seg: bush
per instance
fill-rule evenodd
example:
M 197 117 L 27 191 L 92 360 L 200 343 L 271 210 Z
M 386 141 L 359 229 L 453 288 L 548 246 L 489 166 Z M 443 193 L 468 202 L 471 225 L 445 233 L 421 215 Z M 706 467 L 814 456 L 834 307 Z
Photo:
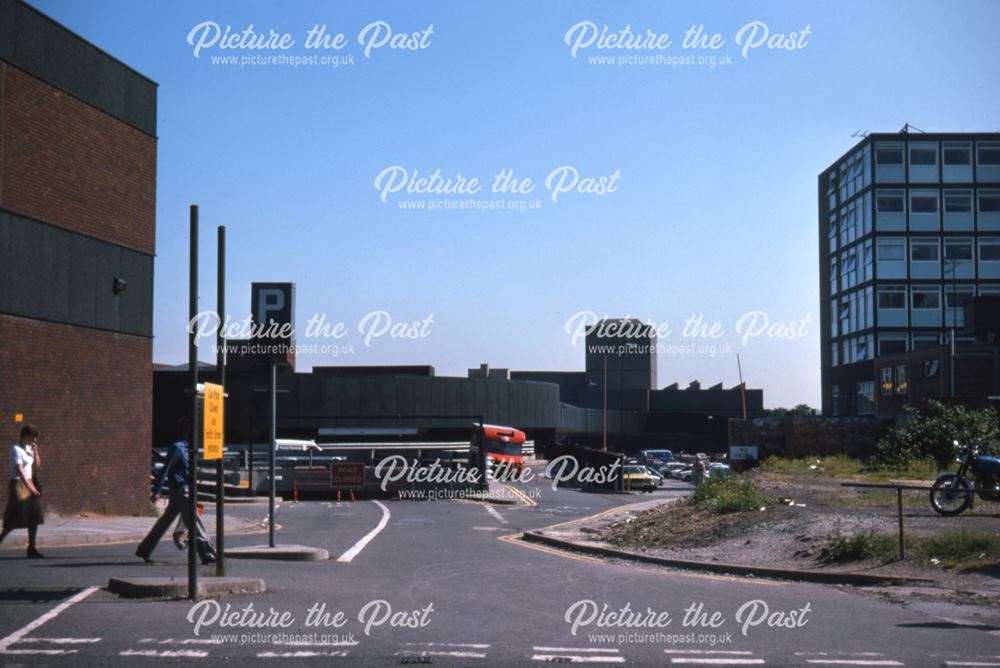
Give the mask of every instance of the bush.
M 886 534 L 879 534 L 872 530 L 865 531 L 853 536 L 842 535 L 839 520 L 835 533 L 829 544 L 822 549 L 818 560 L 823 563 L 837 563 L 864 560 L 874 558 L 884 561 L 888 561 L 896 557 L 898 553 L 898 543 L 890 536 Z
M 980 446 L 980 452 L 984 454 L 1000 454 L 1000 421 L 995 410 L 991 408 L 979 410 L 968 409 L 960 405 L 949 406 L 931 399 L 923 409 L 907 408 L 908 423 L 904 428 L 895 430 L 877 444 L 877 457 L 880 467 L 908 467 L 912 462 L 922 459 L 932 459 L 940 468 L 946 468 L 953 457 L 953 441 L 957 440 L 963 444 Z
M 703 481 L 696 489 L 692 498 L 693 504 L 707 509 L 714 514 L 724 514 L 738 512 L 753 512 L 770 505 L 771 499 L 748 477 L 734 475 L 728 478 L 724 478 L 713 476 Z

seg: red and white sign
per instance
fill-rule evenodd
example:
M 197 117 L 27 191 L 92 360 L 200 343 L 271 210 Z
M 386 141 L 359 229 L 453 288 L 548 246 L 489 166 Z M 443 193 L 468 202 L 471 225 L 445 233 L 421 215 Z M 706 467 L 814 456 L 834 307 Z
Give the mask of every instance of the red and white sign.
M 331 466 L 331 486 L 335 488 L 359 488 L 363 486 L 364 482 L 364 463 L 333 463 Z

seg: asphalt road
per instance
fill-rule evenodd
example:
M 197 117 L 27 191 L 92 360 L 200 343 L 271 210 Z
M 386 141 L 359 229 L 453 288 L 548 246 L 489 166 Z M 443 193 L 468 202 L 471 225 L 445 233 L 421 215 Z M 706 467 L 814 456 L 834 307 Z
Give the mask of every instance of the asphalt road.
M 229 575 L 263 577 L 269 586 L 266 594 L 205 603 L 195 610 L 189 602 L 143 602 L 123 600 L 101 589 L 112 576 L 186 577 L 186 558 L 167 541 L 160 545 L 150 566 L 133 557 L 134 544 L 50 549 L 46 560 L 23 560 L 20 551 L 0 551 L 0 663 L 4 665 L 206 665 L 222 661 L 259 664 L 277 659 L 305 665 L 379 666 L 409 664 L 469 666 L 586 663 L 600 665 L 939 666 L 1000 665 L 1000 630 L 957 625 L 856 594 L 847 588 L 686 573 L 562 553 L 509 539 L 512 534 L 599 512 L 650 496 L 599 495 L 551 488 L 537 481 L 517 486 L 536 497 L 537 506 L 494 506 L 462 501 L 307 502 L 280 507 L 278 541 L 326 548 L 332 559 L 322 562 L 229 561 Z M 260 544 L 267 536 L 227 538 L 230 546 Z M 685 492 L 688 486 L 676 483 L 654 495 L 668 498 Z M 704 613 L 696 622 L 684 613 L 693 605 Z M 236 512 L 261 515 L 266 509 L 252 505 Z M 262 626 L 263 619 L 287 624 Z

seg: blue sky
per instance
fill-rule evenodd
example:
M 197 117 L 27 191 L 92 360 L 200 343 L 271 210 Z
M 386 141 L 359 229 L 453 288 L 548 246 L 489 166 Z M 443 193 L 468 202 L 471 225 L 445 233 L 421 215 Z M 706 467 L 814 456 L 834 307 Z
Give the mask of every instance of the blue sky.
M 441 375 L 461 374 L 480 363 L 519 369 L 583 369 L 583 345 L 572 346 L 565 324 L 577 312 L 636 317 L 672 327 L 659 356 L 659 382 L 737 383 L 737 351 L 750 386 L 764 388 L 766 405 L 819 404 L 817 174 L 851 146 L 855 130 L 896 131 L 906 122 L 928 131 L 991 131 L 1000 128 L 996 38 L 1000 4 L 991 2 L 769 2 L 657 3 L 530 2 L 165 2 L 33 0 L 36 7 L 159 83 L 157 235 L 154 360 L 176 364 L 186 358 L 188 204 L 200 204 L 202 227 L 202 309 L 214 308 L 214 226 L 228 226 L 228 312 L 237 320 L 249 312 L 250 281 L 296 282 L 299 332 L 314 313 L 349 328 L 338 353 L 299 354 L 299 371 L 320 364 L 433 364 Z M 381 170 L 391 167 L 477 178 L 486 185 L 472 200 L 541 201 L 541 209 L 524 211 L 402 210 L 400 201 L 465 200 L 464 196 L 389 195 L 384 203 L 373 182 Z M 674 44 L 664 51 L 582 48 L 574 59 L 563 37 L 581 20 L 617 31 L 668 33 Z M 240 31 L 289 33 L 296 43 L 286 51 L 204 48 L 197 59 L 186 37 L 205 20 Z M 583 179 L 621 173 L 615 191 L 603 195 L 568 192 L 552 203 L 545 176 L 560 166 L 573 166 Z M 772 34 L 811 30 L 801 50 L 752 49 L 744 59 L 734 39 L 741 27 L 756 20 Z M 433 30 L 422 50 L 375 48 L 367 59 L 357 39 L 364 26 L 382 20 L 397 34 Z M 372 311 L 385 311 L 394 323 L 433 320 L 422 339 L 375 337 L 367 347 L 357 326 Z M 307 55 L 340 55 L 342 66 L 213 64 L 212 56 Z M 730 66 L 600 64 L 589 57 L 731 55 Z M 757 311 L 803 335 L 790 339 L 755 336 L 743 343 L 735 328 L 742 315 Z M 532 195 L 490 194 L 493 176 L 503 168 L 535 181 Z M 305 33 L 318 23 L 349 41 L 340 51 L 321 53 L 304 48 Z M 683 32 L 695 23 L 726 41 L 716 52 L 681 48 Z M 726 330 L 716 341 L 682 336 L 684 320 L 697 313 Z

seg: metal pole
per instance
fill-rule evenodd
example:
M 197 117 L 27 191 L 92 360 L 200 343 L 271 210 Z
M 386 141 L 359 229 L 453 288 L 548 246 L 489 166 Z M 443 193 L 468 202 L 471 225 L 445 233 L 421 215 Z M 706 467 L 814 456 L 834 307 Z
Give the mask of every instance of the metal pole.
M 198 310 L 198 205 L 191 205 L 190 209 L 189 296 L 189 328 L 188 357 L 191 394 L 191 432 L 189 441 L 188 502 L 187 514 L 188 536 L 188 564 L 189 598 L 193 601 L 198 601 L 197 562 L 196 546 L 197 540 L 197 467 L 198 445 L 198 349 L 192 324 L 197 316 Z
M 607 452 L 607 357 L 605 354 L 604 361 L 603 397 L 603 450 Z
M 276 474 L 276 372 L 276 362 L 272 359 L 269 364 L 270 425 L 269 436 L 270 445 L 269 468 L 269 547 L 276 547 L 275 534 Z
M 223 324 L 225 316 L 225 226 L 220 225 L 217 229 L 218 238 L 217 247 L 217 308 L 219 320 L 216 339 L 217 345 L 216 364 L 219 384 L 223 386 L 223 406 L 225 402 L 225 366 L 226 362 L 225 339 Z M 216 535 L 217 551 L 216 576 L 225 576 L 224 512 L 225 508 L 224 489 L 224 456 L 216 462 Z M 225 428 L 223 423 L 223 451 L 225 442 Z
M 899 535 L 899 558 L 901 561 L 905 559 L 904 538 L 903 511 L 902 488 L 897 488 L 897 501 L 898 513 Z

